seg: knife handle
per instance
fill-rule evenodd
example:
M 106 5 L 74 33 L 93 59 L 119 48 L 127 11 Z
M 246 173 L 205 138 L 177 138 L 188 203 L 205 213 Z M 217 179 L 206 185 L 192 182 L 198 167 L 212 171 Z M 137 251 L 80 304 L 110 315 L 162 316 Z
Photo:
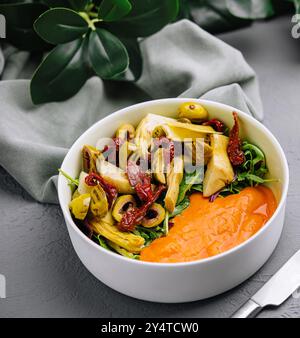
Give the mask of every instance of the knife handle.
M 231 317 L 232 318 L 252 318 L 256 316 L 262 309 L 262 307 L 252 300 L 250 299 L 237 310 Z

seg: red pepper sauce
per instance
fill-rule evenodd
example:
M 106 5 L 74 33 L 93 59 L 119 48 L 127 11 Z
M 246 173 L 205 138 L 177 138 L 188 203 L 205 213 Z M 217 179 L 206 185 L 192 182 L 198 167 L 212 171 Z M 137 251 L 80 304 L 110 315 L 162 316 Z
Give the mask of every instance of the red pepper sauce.
M 236 246 L 245 241 L 256 233 L 268 220 L 273 214 L 277 206 L 276 200 L 272 192 L 269 188 L 262 186 L 245 188 L 241 193 L 223 198 L 219 197 L 212 203 L 206 198 L 199 193 L 192 194 L 190 198 L 191 202 L 189 207 L 180 215 L 176 216 L 173 220 L 174 225 L 170 230 L 167 236 L 155 240 L 147 247 L 142 250 L 140 260 L 145 261 L 167 263 L 184 262 L 197 260 L 213 256 L 226 251 Z

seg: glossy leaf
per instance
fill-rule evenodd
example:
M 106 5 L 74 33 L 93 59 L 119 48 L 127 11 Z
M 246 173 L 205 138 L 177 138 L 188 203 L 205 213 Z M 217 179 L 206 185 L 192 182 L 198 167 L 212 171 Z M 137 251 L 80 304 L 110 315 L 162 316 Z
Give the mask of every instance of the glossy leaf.
M 130 12 L 132 8 L 131 3 L 127 0 L 104 0 L 100 3 L 98 18 L 108 22 L 113 21 L 119 20 Z
M 88 23 L 76 12 L 70 9 L 64 8 L 54 8 L 49 10 L 44 13 L 38 18 L 34 24 L 34 28 L 39 35 L 41 37 L 46 41 L 53 44 L 59 44 L 69 42 L 79 38 L 85 34 L 88 30 Z
M 55 47 L 48 55 L 37 69 L 31 81 L 31 93 L 32 99 L 35 104 L 39 104 L 54 101 L 62 101 L 71 97 L 77 93 L 91 75 L 91 71 L 88 59 L 87 50 L 88 38 L 83 39 L 81 38 L 74 41 Z
M 131 0 L 132 8 L 131 12 L 128 15 L 117 22 L 110 23 L 107 27 L 118 35 L 130 37 L 143 37 L 148 36 L 157 32 L 167 24 L 175 19 L 177 16 L 179 8 L 179 0 Z
M 227 7 L 231 14 L 237 17 L 248 19 L 263 19 L 271 16 L 274 14 L 274 10 L 272 0 L 226 0 Z
M 90 0 L 68 0 L 73 8 L 79 11 L 80 11 L 84 10 L 87 5 L 88 5 L 89 1 Z
M 96 30 L 91 32 L 89 42 L 89 55 L 93 68 L 98 76 L 104 79 L 109 79 L 119 75 L 127 70 L 129 62 L 128 54 L 125 47 L 119 39 L 105 29 L 97 28 Z
M 123 81 L 135 81 L 139 79 L 141 75 L 142 71 L 143 63 L 141 52 L 137 39 L 131 38 L 120 38 L 121 41 L 124 45 L 128 53 L 129 59 L 129 66 L 127 70 L 125 72 L 114 78 L 115 79 Z
M 48 46 L 36 33 L 33 28 L 33 24 L 36 19 L 46 10 L 47 10 L 47 6 L 37 3 L 19 3 L 15 4 L 0 4 L 0 13 L 4 15 L 6 19 L 7 29 L 7 40 L 19 49 L 32 51 L 33 50 L 46 50 Z

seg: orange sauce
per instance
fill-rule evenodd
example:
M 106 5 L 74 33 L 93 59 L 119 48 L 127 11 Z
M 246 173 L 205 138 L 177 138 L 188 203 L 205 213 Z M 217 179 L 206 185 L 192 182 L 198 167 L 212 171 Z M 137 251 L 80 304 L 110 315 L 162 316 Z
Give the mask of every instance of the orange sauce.
M 140 260 L 145 261 L 167 263 L 184 262 L 197 260 L 216 255 L 232 248 L 238 245 L 246 240 L 256 233 L 267 221 L 271 217 L 275 210 L 277 205 L 275 198 L 272 192 L 269 188 L 262 186 L 245 188 L 238 194 L 228 196 L 224 198 L 217 198 L 213 203 L 199 193 L 192 194 L 190 197 L 190 205 L 184 212 L 173 219 L 174 225 L 170 230 L 167 236 L 155 240 L 147 247 L 142 250 Z

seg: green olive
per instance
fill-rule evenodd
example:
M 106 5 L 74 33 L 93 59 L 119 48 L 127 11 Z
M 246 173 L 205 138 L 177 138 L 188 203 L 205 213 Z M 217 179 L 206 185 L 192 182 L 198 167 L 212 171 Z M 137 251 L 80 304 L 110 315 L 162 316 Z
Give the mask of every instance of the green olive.
M 108 210 L 108 203 L 105 191 L 103 189 L 100 185 L 96 185 L 91 191 L 91 198 L 90 211 L 93 217 L 100 218 L 102 218 L 107 214 Z
M 187 102 L 182 104 L 179 108 L 179 118 L 186 118 L 193 122 L 199 122 L 208 119 L 208 113 L 206 109 L 201 105 L 195 102 Z
M 84 220 L 88 212 L 90 203 L 91 202 L 91 198 L 90 194 L 84 194 L 79 196 L 72 199 L 72 200 L 69 205 L 70 210 L 76 219 L 83 220 Z
M 128 209 L 129 208 L 134 207 L 136 206 L 136 202 L 135 198 L 131 195 L 123 195 L 119 197 L 118 197 L 113 207 L 112 214 L 116 221 L 120 222 L 122 219 L 123 215 Z
M 145 227 L 150 228 L 157 226 L 161 223 L 162 223 L 165 217 L 165 209 L 159 204 L 157 203 L 153 203 L 147 212 L 146 216 L 143 219 L 141 225 Z
M 133 125 L 126 123 L 128 124 L 124 124 L 119 127 L 116 132 L 116 137 L 118 137 L 122 139 L 128 140 L 129 139 L 133 139 L 135 136 L 135 127 L 134 129 Z

